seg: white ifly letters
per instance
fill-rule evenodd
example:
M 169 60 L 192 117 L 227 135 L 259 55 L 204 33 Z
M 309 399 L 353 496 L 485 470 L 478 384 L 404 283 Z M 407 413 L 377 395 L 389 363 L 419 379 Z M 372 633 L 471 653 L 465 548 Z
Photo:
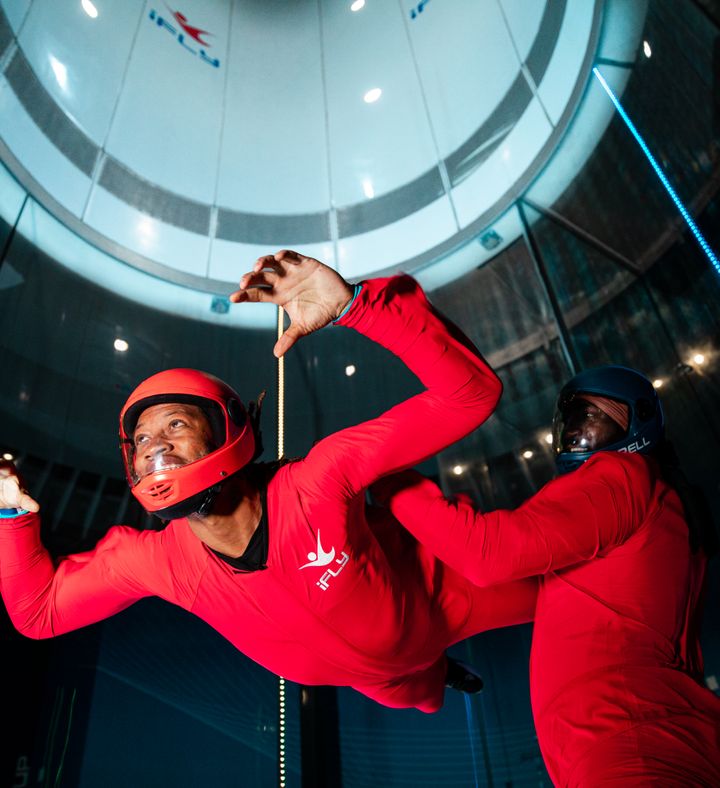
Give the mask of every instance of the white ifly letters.
M 334 572 L 333 569 L 327 569 L 321 577 L 315 584 L 324 591 L 328 589 L 329 585 L 330 579 L 338 576 L 349 560 L 349 555 L 343 551 L 340 558 L 335 561 L 340 566 Z

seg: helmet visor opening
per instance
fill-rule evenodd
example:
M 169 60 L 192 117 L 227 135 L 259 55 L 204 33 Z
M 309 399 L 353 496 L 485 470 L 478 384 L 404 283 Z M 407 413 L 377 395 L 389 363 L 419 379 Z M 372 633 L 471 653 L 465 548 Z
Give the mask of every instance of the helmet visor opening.
M 557 455 L 564 452 L 578 454 L 596 451 L 616 443 L 628 434 L 630 410 L 627 404 L 608 397 L 582 392 L 572 392 L 560 397 L 553 420 L 553 452 Z
M 133 486 L 146 477 L 156 472 L 176 469 L 196 462 L 224 445 L 228 438 L 228 424 L 222 409 L 218 403 L 204 398 L 182 395 L 161 395 L 156 397 L 148 398 L 134 405 L 123 417 L 123 433 L 121 440 L 121 451 L 128 481 Z M 204 418 L 205 426 L 202 427 L 203 418 L 198 422 L 204 434 L 191 435 L 189 444 L 186 436 L 181 442 L 184 448 L 182 452 L 167 451 L 157 451 L 146 463 L 145 467 L 139 472 L 136 466 L 138 459 L 138 449 L 135 438 L 136 429 L 142 415 L 148 408 L 161 404 L 176 405 L 189 405 L 197 409 Z

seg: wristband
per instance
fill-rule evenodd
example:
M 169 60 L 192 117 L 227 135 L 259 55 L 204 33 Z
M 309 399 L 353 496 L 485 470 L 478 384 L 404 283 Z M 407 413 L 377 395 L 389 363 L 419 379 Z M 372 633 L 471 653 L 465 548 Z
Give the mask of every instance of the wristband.
M 0 519 L 12 519 L 29 513 L 28 510 L 22 509 L 13 508 L 11 509 L 0 509 Z
M 359 283 L 354 286 L 354 290 L 352 298 L 348 304 L 343 310 L 340 314 L 332 323 L 335 324 L 349 311 L 362 289 L 362 285 L 363 284 Z

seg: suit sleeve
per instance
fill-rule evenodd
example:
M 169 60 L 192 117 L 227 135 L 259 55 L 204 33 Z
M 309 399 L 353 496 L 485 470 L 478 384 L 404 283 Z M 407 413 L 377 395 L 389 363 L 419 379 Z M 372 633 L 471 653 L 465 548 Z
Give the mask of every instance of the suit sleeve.
M 138 559 L 142 554 L 136 549 L 142 533 L 119 525 L 111 529 L 93 551 L 71 555 L 60 560 L 56 565 L 40 541 L 40 517 L 28 514 L 5 522 L 0 527 L 0 587 L 4 601 L 13 624 L 22 634 L 35 639 L 52 637 L 104 619 L 126 608 L 139 599 L 153 593 L 135 578 Z
M 614 453 L 599 453 L 579 469 L 548 484 L 515 511 L 499 510 L 486 513 L 478 512 L 466 501 L 450 502 L 433 482 L 414 472 L 408 472 L 383 480 L 373 487 L 373 493 L 390 508 L 394 516 L 422 543 L 441 560 L 477 585 L 484 586 L 547 573 L 592 559 L 603 551 L 622 543 L 636 531 L 647 515 L 652 495 L 652 479 L 646 461 L 640 456 L 624 458 Z
M 338 322 L 358 331 L 397 355 L 421 381 L 426 390 L 391 409 L 378 418 L 336 433 L 318 443 L 301 465 L 299 483 L 316 488 L 315 492 L 325 497 L 351 498 L 381 476 L 418 463 L 463 437 L 484 422 L 494 410 L 503 389 L 499 379 L 464 335 L 432 309 L 418 284 L 408 276 L 367 281 L 349 312 Z

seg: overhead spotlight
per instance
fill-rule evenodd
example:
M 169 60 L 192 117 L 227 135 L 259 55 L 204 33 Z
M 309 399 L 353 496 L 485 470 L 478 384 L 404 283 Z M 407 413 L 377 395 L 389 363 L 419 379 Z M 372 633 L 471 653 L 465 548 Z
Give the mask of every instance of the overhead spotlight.
M 652 50 L 650 45 L 648 41 L 646 40 L 644 41 L 643 42 L 643 51 L 646 57 L 649 58 L 652 56 Z
M 652 384 L 655 389 L 660 389 L 665 381 L 662 379 L 658 378 L 654 380 Z
M 95 5 L 89 0 L 81 0 L 81 4 L 83 9 L 88 16 L 94 19 L 98 17 L 98 11 Z
M 464 471 L 464 467 L 461 465 L 455 465 L 452 469 L 453 474 L 458 476 L 462 474 Z
M 706 359 L 704 355 L 700 353 L 696 353 L 698 354 L 693 355 L 692 360 L 695 364 L 700 365 L 704 364 Z
M 352 12 L 356 12 L 362 9 L 365 5 L 365 0 L 353 0 L 355 1 L 351 4 L 350 9 Z
M 356 369 L 355 365 L 351 364 L 345 367 L 345 375 L 349 377 L 355 374 L 356 370 Z
M 14 459 L 14 455 L 8 452 L 5 452 L 2 456 L 4 460 L 8 461 L 12 461 Z
M 364 93 L 364 101 L 367 103 L 374 103 L 381 97 L 382 93 L 382 89 L 378 88 L 373 88 Z
M 552 432 L 549 432 L 545 434 L 544 439 L 547 444 L 551 445 L 553 442 L 553 436 Z
M 119 352 L 126 352 L 129 348 L 129 344 L 125 340 L 120 338 L 116 338 L 114 342 L 114 349 Z
M 529 459 L 533 457 L 533 453 L 530 449 L 526 450 L 522 453 L 522 457 L 525 459 Z

